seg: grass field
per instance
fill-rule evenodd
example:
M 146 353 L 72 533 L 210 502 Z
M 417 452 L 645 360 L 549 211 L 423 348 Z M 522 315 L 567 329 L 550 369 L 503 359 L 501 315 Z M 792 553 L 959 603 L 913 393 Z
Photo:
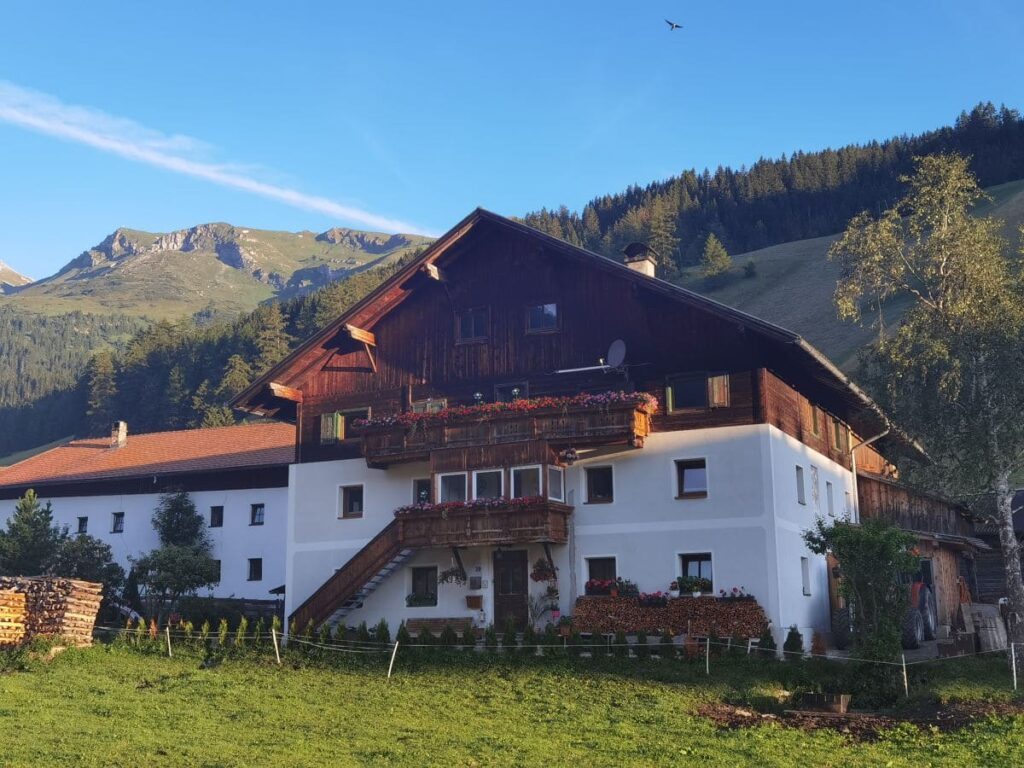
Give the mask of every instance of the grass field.
M 701 665 L 668 660 L 601 662 L 558 659 L 525 662 L 476 658 L 444 663 L 399 658 L 394 679 L 385 680 L 386 660 L 375 657 L 363 665 L 341 668 L 294 662 L 279 668 L 266 660 L 228 660 L 210 669 L 201 669 L 198 655 L 180 652 L 173 660 L 120 647 L 99 647 L 30 662 L 28 670 L 0 673 L 0 766 L 232 766 L 236 765 L 585 766 L 681 765 L 732 766 L 1004 766 L 1024 764 L 1024 716 L 986 718 L 960 730 L 932 733 L 904 724 L 875 741 L 857 741 L 831 730 L 808 731 L 776 725 L 723 729 L 697 712 L 715 702 L 775 702 L 784 694 L 776 677 L 792 665 L 736 660 L 714 662 L 710 680 Z M 937 700 L 1010 699 L 1007 670 L 1000 661 L 961 663 L 914 677 L 915 703 Z

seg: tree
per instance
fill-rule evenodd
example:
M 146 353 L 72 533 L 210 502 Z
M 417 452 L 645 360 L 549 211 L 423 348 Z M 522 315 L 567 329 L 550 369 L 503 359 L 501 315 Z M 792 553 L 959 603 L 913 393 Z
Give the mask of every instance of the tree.
M 166 403 L 165 412 L 166 424 L 173 429 L 179 429 L 185 426 L 188 420 L 189 403 L 190 399 L 186 386 L 184 373 L 180 365 L 174 365 L 168 375 L 165 396 Z
M 14 513 L 8 520 L 6 530 L 0 532 L 0 575 L 33 576 L 42 574 L 65 538 L 66 533 L 53 524 L 52 504 L 41 505 L 34 490 L 28 490 L 17 503 Z
M 163 495 L 153 516 L 152 524 L 158 535 L 160 546 L 134 561 L 133 568 L 139 583 L 144 588 L 150 614 L 155 615 L 167 610 L 173 610 L 181 597 L 194 594 L 201 588 L 216 583 L 219 577 L 219 568 L 212 556 L 212 545 L 206 532 L 205 521 L 186 492 L 177 490 Z
M 228 359 L 219 385 L 215 393 L 224 403 L 228 403 L 248 387 L 253 378 L 252 369 L 241 355 L 235 354 Z
M 255 343 L 257 351 L 256 369 L 261 375 L 275 365 L 287 355 L 290 347 L 291 339 L 286 330 L 284 318 L 279 303 L 271 303 L 259 308 L 253 315 L 258 324 L 258 330 Z
M 851 607 L 851 614 L 854 646 L 867 658 L 886 660 L 896 657 L 900 653 L 902 624 L 907 608 L 907 591 L 900 580 L 903 575 L 917 570 L 917 560 L 911 553 L 916 541 L 914 536 L 896 527 L 884 518 L 872 518 L 857 524 L 841 521 L 828 525 L 819 517 L 813 529 L 804 532 L 803 538 L 812 552 L 822 555 L 830 553 L 838 560 L 842 577 L 838 586 Z
M 104 596 L 110 597 L 120 589 L 124 582 L 125 576 L 124 570 L 114 561 L 111 546 L 94 537 L 86 534 L 64 537 L 47 563 L 45 570 L 48 575 L 79 579 L 104 584 Z
M 706 238 L 701 261 L 701 271 L 703 276 L 707 278 L 714 278 L 727 272 L 732 266 L 731 258 L 720 240 L 712 233 Z
M 933 463 L 906 465 L 906 478 L 964 501 L 999 525 L 1011 621 L 1008 629 L 1012 642 L 1024 642 L 1024 596 L 1019 545 L 1014 534 L 1011 479 L 1024 465 L 1024 390 L 1017 381 L 1024 366 L 1024 288 L 1019 268 L 1006 257 L 998 220 L 970 215 L 982 195 L 964 157 L 943 155 L 917 159 L 915 175 L 904 179 L 910 186 L 903 198 L 876 219 L 866 213 L 855 217 L 829 254 L 842 268 L 835 299 L 840 317 L 860 322 L 865 305 L 877 315 L 879 342 L 864 355 L 865 380 L 896 419 L 923 439 Z M 897 329 L 886 329 L 881 315 L 887 299 L 908 298 L 910 305 Z
M 679 240 L 676 236 L 677 211 L 670 198 L 665 195 L 658 195 L 652 202 L 650 208 L 650 235 L 648 243 L 658 256 L 659 262 L 665 276 L 670 278 L 678 275 L 678 252 Z
M 115 411 L 117 394 L 118 394 L 113 356 L 110 351 L 104 350 L 95 354 L 89 364 L 86 374 L 88 384 L 87 405 L 86 413 L 90 431 L 95 434 L 99 434 L 110 428 L 111 423 L 117 418 Z

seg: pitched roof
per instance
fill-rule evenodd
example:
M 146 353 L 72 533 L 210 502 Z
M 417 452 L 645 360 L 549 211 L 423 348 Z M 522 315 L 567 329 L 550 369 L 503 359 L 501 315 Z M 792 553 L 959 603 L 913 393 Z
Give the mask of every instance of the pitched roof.
M 646 275 L 610 258 L 573 245 L 521 223 L 478 207 L 436 241 L 417 258 L 308 340 L 252 384 L 233 401 L 232 407 L 263 415 L 275 415 L 283 399 L 278 393 L 283 389 L 299 389 L 304 378 L 319 368 L 333 353 L 330 343 L 348 323 L 370 331 L 377 321 L 405 299 L 414 290 L 412 278 L 437 261 L 472 230 L 483 223 L 489 223 L 540 241 L 552 250 L 633 282 L 646 289 L 698 308 L 743 327 L 774 348 L 778 355 L 789 359 L 806 370 L 814 381 L 832 394 L 848 411 L 846 421 L 867 438 L 887 430 L 888 442 L 894 442 L 924 458 L 924 449 L 896 427 L 877 404 L 822 353 L 796 333 L 667 281 Z
M 292 425 L 281 423 L 262 423 L 246 425 L 129 435 L 126 444 L 117 448 L 111 447 L 110 437 L 75 440 L 0 470 L 0 488 L 25 487 L 35 484 L 52 484 L 211 471 L 286 465 L 294 461 L 295 430 Z

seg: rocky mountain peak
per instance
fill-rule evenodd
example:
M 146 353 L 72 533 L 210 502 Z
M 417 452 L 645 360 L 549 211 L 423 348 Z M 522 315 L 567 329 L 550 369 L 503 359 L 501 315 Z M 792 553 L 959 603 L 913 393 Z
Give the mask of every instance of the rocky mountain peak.
M 412 243 L 406 236 L 399 234 L 392 235 L 380 233 L 366 232 L 340 227 L 335 227 L 317 235 L 315 240 L 336 245 L 340 245 L 355 250 L 361 250 L 370 253 L 383 253 L 411 245 Z
M 31 279 L 21 274 L 0 260 L 0 295 L 15 292 L 13 291 L 31 283 Z

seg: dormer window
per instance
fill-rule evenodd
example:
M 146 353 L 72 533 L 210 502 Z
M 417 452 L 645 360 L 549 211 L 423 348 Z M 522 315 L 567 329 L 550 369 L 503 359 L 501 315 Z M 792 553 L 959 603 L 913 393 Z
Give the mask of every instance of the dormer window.
M 536 333 L 545 333 L 554 332 L 559 329 L 558 307 L 554 302 L 528 306 L 526 310 L 526 330 L 527 334 Z
M 462 342 L 473 342 L 486 340 L 489 334 L 489 307 L 477 307 L 463 310 L 458 314 L 457 331 L 457 341 Z

